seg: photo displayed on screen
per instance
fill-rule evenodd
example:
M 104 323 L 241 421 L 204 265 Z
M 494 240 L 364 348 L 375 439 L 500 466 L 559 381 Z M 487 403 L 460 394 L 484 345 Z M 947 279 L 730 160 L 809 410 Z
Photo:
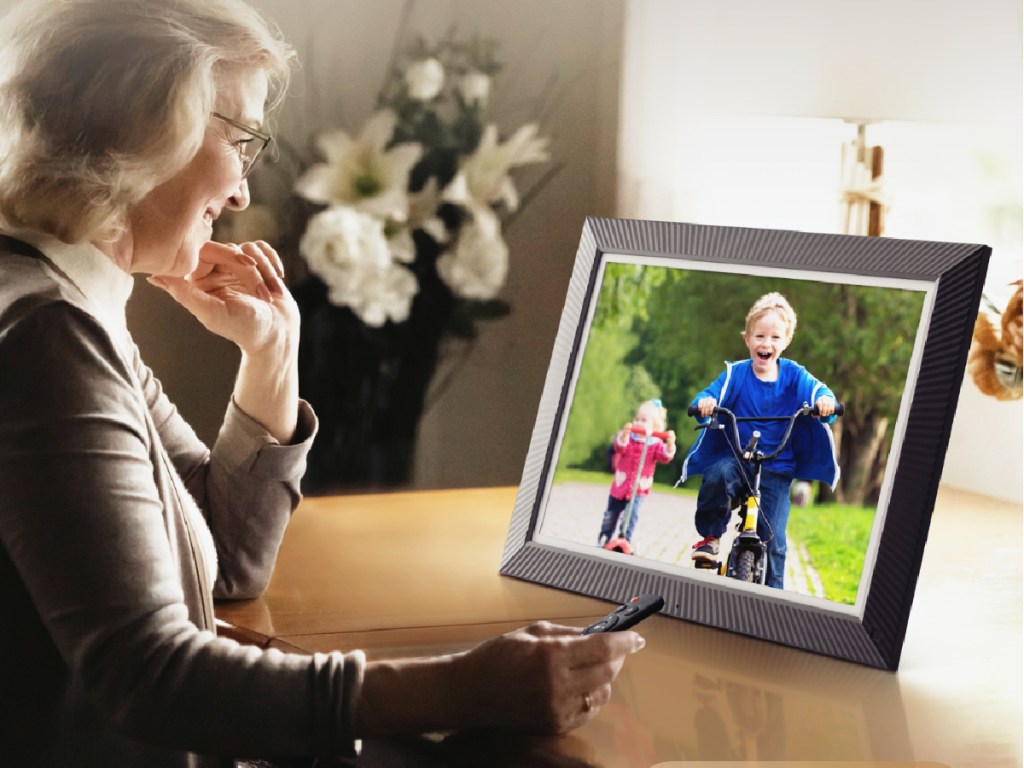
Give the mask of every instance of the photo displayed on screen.
M 599 270 L 537 527 L 537 541 L 604 558 L 635 558 L 645 566 L 798 602 L 825 603 L 832 609 L 856 612 L 868 585 L 913 385 L 930 289 L 921 282 L 774 270 L 740 271 L 732 265 L 608 255 Z M 728 447 L 734 427 L 727 413 L 710 411 L 716 405 L 736 416 L 737 452 Z M 821 407 L 827 418 L 805 412 L 804 405 Z M 687 414 L 702 405 L 706 415 Z

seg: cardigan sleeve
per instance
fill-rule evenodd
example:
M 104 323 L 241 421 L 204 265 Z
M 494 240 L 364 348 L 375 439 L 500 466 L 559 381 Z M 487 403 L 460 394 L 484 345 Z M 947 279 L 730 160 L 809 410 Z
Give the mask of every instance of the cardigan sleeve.
M 88 721 L 136 740 L 181 750 L 229 755 L 351 754 L 355 748 L 352 724 L 365 662 L 361 654 L 290 655 L 246 647 L 199 629 L 188 620 L 178 569 L 164 525 L 163 506 L 155 484 L 144 408 L 128 366 L 103 328 L 85 311 L 57 301 L 5 325 L 0 315 L 0 541 L 18 580 L 0 585 L 0 590 L 25 592 L 33 609 L 1 620 L 41 623 L 52 642 L 34 650 L 41 657 L 17 662 L 38 669 L 65 666 L 65 689 L 53 706 L 91 712 Z M 249 474 L 294 475 L 298 465 L 271 453 L 253 460 Z M 195 440 L 181 440 L 197 458 L 204 451 Z M 231 461 L 217 456 L 211 464 Z
M 150 369 L 143 364 L 135 349 L 135 367 L 161 440 L 178 472 L 206 518 L 216 547 L 218 572 L 214 592 L 215 597 L 232 599 L 257 597 L 264 591 L 270 578 L 287 524 L 301 497 L 300 482 L 306 468 L 306 458 L 317 429 L 316 417 L 308 403 L 300 400 L 297 435 L 293 444 L 282 445 L 232 401 L 228 405 L 224 421 L 212 451 L 203 444 L 167 397 Z

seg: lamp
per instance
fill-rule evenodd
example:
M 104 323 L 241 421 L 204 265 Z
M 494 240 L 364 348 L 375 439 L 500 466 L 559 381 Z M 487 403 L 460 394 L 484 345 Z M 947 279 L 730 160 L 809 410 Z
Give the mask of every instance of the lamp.
M 753 0 L 718 0 L 713 4 L 696 0 L 637 0 L 628 7 L 630 16 L 645 22 L 664 64 L 675 65 L 643 72 L 651 79 L 663 77 L 666 90 L 672 77 L 681 102 L 692 113 L 831 118 L 852 124 L 854 137 L 841 149 L 840 229 L 853 234 L 882 234 L 886 200 L 882 193 L 882 149 L 867 144 L 868 127 L 882 121 L 977 122 L 1020 122 L 1022 109 L 1021 48 L 1021 8 L 1019 0 L 987 0 L 981 4 L 952 0 L 775 0 L 770 4 Z
M 884 228 L 884 212 L 888 205 L 884 195 L 882 176 L 884 154 L 881 146 L 868 146 L 866 139 L 866 128 L 870 121 L 858 119 L 845 121 L 856 125 L 855 137 L 843 145 L 841 157 L 840 208 L 841 233 L 880 236 Z

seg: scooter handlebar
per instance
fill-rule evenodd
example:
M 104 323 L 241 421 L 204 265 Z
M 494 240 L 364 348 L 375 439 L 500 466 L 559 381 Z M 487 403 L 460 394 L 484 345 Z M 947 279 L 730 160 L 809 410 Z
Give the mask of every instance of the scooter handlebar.
M 647 435 L 647 432 L 643 428 L 631 425 L 630 432 L 642 436 Z M 663 431 L 655 431 L 651 433 L 651 436 L 656 437 L 662 440 L 668 440 L 668 433 Z

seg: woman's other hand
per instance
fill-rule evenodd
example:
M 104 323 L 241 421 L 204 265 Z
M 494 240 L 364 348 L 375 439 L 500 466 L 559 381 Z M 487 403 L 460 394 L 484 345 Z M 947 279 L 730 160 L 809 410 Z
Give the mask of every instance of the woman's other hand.
M 376 662 L 368 665 L 358 719 L 362 735 L 388 735 L 468 728 L 509 728 L 534 733 L 559 734 L 575 729 L 593 718 L 611 697 L 612 684 L 628 655 L 644 647 L 643 637 L 631 631 L 580 636 L 580 629 L 540 622 L 491 639 L 467 652 L 453 656 L 409 662 Z
M 152 276 L 148 281 L 166 291 L 201 322 L 208 330 L 233 342 L 244 352 L 251 355 L 270 351 L 291 349 L 298 343 L 299 313 L 294 301 L 283 282 L 283 265 L 278 254 L 267 242 L 259 241 L 234 245 L 209 241 L 200 250 L 198 268 L 186 278 Z
M 627 656 L 641 649 L 644 644 L 643 638 L 635 632 L 603 633 L 579 636 L 580 629 L 539 622 L 527 627 L 489 640 L 468 653 L 462 660 L 468 668 L 467 679 L 485 682 L 477 707 L 479 712 L 494 722 L 484 724 L 512 727 L 538 733 L 565 733 L 588 722 L 610 700 L 613 682 L 619 673 Z

